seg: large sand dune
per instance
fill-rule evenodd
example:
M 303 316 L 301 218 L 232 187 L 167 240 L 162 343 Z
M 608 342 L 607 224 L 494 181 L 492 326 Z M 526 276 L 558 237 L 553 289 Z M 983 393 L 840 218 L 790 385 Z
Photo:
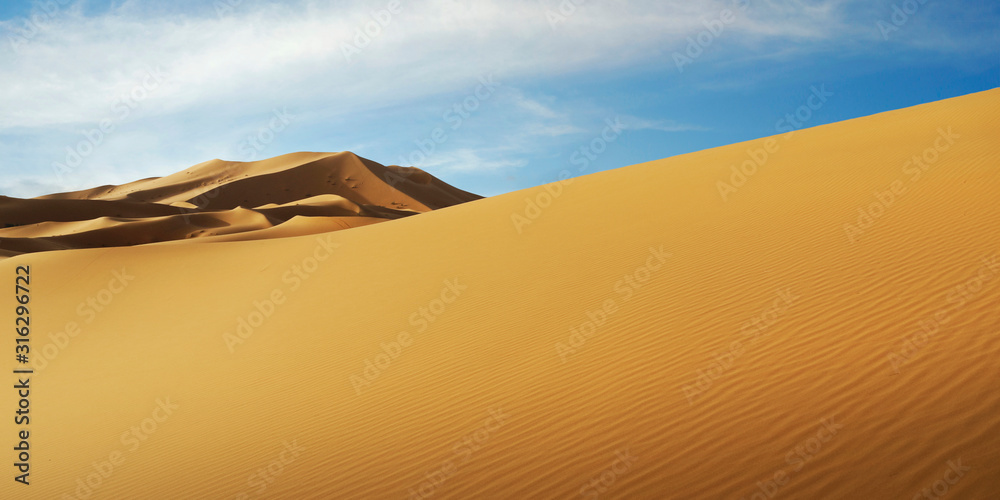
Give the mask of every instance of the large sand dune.
M 444 208 L 463 197 L 420 198 L 425 183 L 399 195 L 403 210 L 441 209 L 406 218 L 332 233 L 215 243 L 172 242 L 123 248 L 72 250 L 15 256 L 0 262 L 0 277 L 13 282 L 16 266 L 32 266 L 31 487 L 5 480 L 0 498 L 678 498 L 1000 498 L 1000 172 L 1000 91 L 992 91 L 652 162 Z M 284 186 L 257 180 L 283 171 L 287 163 L 258 164 L 259 172 L 227 173 L 225 163 L 211 162 L 191 169 L 192 182 L 154 180 L 57 198 L 186 203 L 226 176 L 249 185 L 216 198 L 211 210 L 232 210 L 267 186 L 272 196 Z M 276 205 L 325 193 L 348 198 L 342 189 L 265 200 Z M 157 231 L 171 231 L 171 214 L 148 214 Z M 15 438 L 12 418 L 0 425 L 5 447 Z M 0 322 L 13 326 L 14 301 L 8 296 Z M 303 166 L 327 160 L 303 154 Z M 313 220 L 292 218 L 290 222 L 316 228 Z M 101 223 L 111 239 L 115 220 Z M 358 188 L 369 203 L 380 195 Z M 16 404 L 7 391 L 5 413 Z
M 343 153 L 295 153 L 256 162 L 209 161 L 166 177 L 141 180 L 119 186 L 106 186 L 75 192 L 55 194 L 32 199 L 0 198 L 0 258 L 21 253 L 82 248 L 125 246 L 199 238 L 214 241 L 231 241 L 314 234 L 396 219 L 481 198 L 453 187 L 416 168 L 387 167 L 347 152 Z M 290 223 L 295 217 L 307 217 L 315 220 Z

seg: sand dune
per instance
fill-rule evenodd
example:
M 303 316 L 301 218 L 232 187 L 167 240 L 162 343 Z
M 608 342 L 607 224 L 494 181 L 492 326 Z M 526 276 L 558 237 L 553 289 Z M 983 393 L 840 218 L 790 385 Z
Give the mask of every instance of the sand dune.
M 119 186 L 108 186 L 77 192 L 48 195 L 41 199 L 73 199 L 126 200 L 161 203 L 187 202 L 206 209 L 231 209 L 239 206 L 252 207 L 270 203 L 283 204 L 322 194 L 334 194 L 363 204 L 390 205 L 395 208 L 422 211 L 449 206 L 479 197 L 453 187 L 416 168 L 386 167 L 348 152 L 336 153 L 295 153 L 255 162 L 209 161 L 163 178 L 148 179 Z
M 227 235 L 226 240 L 249 240 L 307 234 L 320 230 L 329 231 L 396 219 L 481 198 L 451 186 L 416 168 L 386 167 L 349 153 L 296 153 L 250 163 L 211 160 L 170 176 L 142 180 L 119 186 L 104 186 L 77 192 L 54 194 L 32 199 L 0 198 L 0 251 L 0 257 L 32 252 L 114 246 L 126 246 L 197 238 L 200 243 L 207 237 Z M 301 216 L 336 219 L 309 224 L 298 222 L 278 230 L 255 234 Z
M 345 231 L 210 244 L 184 242 L 21 255 L 0 261 L 0 274 L 13 281 L 16 266 L 32 266 L 32 486 L 0 485 L 3 498 L 678 498 L 918 498 L 923 494 L 994 500 L 1000 490 L 1000 206 L 996 202 L 1000 186 L 1000 90 L 977 94 L 614 170 Z M 334 157 L 304 154 L 225 172 L 226 165 L 211 162 L 190 168 L 194 183 L 154 181 L 46 199 L 97 199 L 162 203 L 191 200 L 214 182 L 282 193 L 282 183 L 256 181 L 291 169 L 315 181 L 314 167 Z M 214 199 L 212 211 L 243 210 L 326 194 L 364 204 L 421 211 L 455 199 L 437 180 L 409 179 L 397 195 L 358 172 L 323 189 L 264 200 L 234 187 Z M 324 219 L 299 216 L 258 232 L 326 228 Z M 0 427 L 8 443 L 16 428 L 8 417 Z M 0 322 L 14 325 L 13 307 L 3 307 Z M 343 182 L 357 182 L 358 197 L 347 196 Z M 166 228 L 174 216 L 151 217 Z

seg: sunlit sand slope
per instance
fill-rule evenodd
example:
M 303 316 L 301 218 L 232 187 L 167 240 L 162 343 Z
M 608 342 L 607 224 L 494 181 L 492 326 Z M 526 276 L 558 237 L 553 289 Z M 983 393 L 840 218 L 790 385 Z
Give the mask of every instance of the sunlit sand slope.
M 991 500 L 1000 492 L 1000 173 L 1000 92 L 995 90 L 879 115 L 610 171 L 347 231 L 250 242 L 155 245 L 23 255 L 0 261 L 0 277 L 13 282 L 16 266 L 32 266 L 31 486 L 15 484 L 10 464 L 2 498 L 638 498 L 914 498 L 924 494 Z M 4 447 L 14 443 L 13 418 L 0 425 Z M 14 300 L 8 296 L 0 321 L 13 326 Z M 4 412 L 14 412 L 12 389 L 7 389 Z
M 172 241 L 236 241 L 315 234 L 317 228 L 330 231 L 396 219 L 481 198 L 453 187 L 417 168 L 387 167 L 347 152 L 339 153 L 295 153 L 250 163 L 212 160 L 165 177 L 146 179 L 119 186 L 106 186 L 75 192 L 54 194 L 32 199 L 19 199 L 0 196 L 0 258 L 21 253 L 84 248 L 126 246 Z M 295 217 L 311 217 L 312 222 L 288 224 Z

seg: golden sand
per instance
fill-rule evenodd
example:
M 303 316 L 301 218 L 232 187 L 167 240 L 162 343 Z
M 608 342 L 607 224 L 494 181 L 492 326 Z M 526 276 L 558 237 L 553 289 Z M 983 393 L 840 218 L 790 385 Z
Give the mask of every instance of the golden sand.
M 27 254 L 0 260 L 0 277 L 13 282 L 16 266 L 32 266 L 31 486 L 16 484 L 9 464 L 0 498 L 182 498 L 913 498 L 936 489 L 951 498 L 996 498 L 1000 487 L 1000 174 L 1000 91 L 995 90 L 615 170 L 343 231 L 297 236 L 276 232 L 259 241 L 173 243 Z M 103 193 L 116 199 L 165 189 L 161 202 L 187 201 L 195 191 L 177 179 Z M 282 170 L 292 157 L 247 173 L 248 190 L 263 189 L 255 177 Z M 0 427 L 3 446 L 13 443 L 16 427 L 9 416 Z M 223 163 L 208 162 L 191 175 L 216 176 Z M 14 325 L 14 302 L 8 297 L 0 323 Z M 3 412 L 13 413 L 12 389 L 7 389 Z M 236 209 L 234 198 L 216 208 Z M 15 356 L 2 357 L 9 373 Z

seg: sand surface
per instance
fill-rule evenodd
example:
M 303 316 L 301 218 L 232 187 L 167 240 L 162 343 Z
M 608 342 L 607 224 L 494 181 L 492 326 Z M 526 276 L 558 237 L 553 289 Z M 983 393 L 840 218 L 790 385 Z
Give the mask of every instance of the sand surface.
M 128 246 L 199 238 L 214 241 L 236 241 L 312 234 L 356 227 L 412 215 L 481 198 L 451 186 L 416 168 L 388 167 L 346 152 L 342 153 L 295 153 L 255 162 L 209 161 L 169 176 L 142 180 L 118 186 L 105 186 L 81 191 L 48 195 L 33 199 L 20 199 L 0 196 L 0 258 L 22 253 L 85 248 Z M 315 220 L 293 222 L 296 217 L 307 217 Z
M 287 200 L 244 194 L 283 186 L 258 180 L 300 168 L 304 176 L 320 175 L 305 166 L 334 159 L 305 153 L 290 161 L 265 161 L 241 172 L 218 160 L 193 167 L 188 174 L 45 199 L 169 203 L 190 200 L 221 179 L 249 185 L 214 199 L 209 216 L 273 232 L 258 241 L 179 241 L 121 248 L 69 250 L 15 256 L 0 261 L 0 277 L 13 282 L 16 266 L 32 266 L 32 486 L 3 481 L 1 498 L 224 498 L 790 498 L 920 498 L 924 491 L 962 499 L 1000 499 L 1000 146 L 1000 90 L 977 94 L 581 177 L 574 180 L 445 207 L 462 196 L 421 197 L 434 180 L 394 195 L 401 208 L 428 213 L 331 233 L 331 225 L 358 216 L 290 217 L 290 232 L 252 220 L 268 202 L 280 205 L 328 193 L 361 205 L 381 200 L 386 188 L 365 179 L 357 199 L 338 188 L 319 193 L 293 187 Z M 104 230 L 111 239 L 126 218 L 171 232 L 176 215 L 136 214 L 70 222 L 76 234 Z M 16 427 L 8 416 L 0 426 L 3 446 L 12 442 Z M 0 310 L 0 324 L 14 325 L 11 297 Z M 317 206 L 347 207 L 341 199 L 325 198 Z M 7 388 L 4 413 L 15 404 Z M 56 239 L 51 223 L 38 228 Z M 13 352 L 0 366 L 13 368 Z

